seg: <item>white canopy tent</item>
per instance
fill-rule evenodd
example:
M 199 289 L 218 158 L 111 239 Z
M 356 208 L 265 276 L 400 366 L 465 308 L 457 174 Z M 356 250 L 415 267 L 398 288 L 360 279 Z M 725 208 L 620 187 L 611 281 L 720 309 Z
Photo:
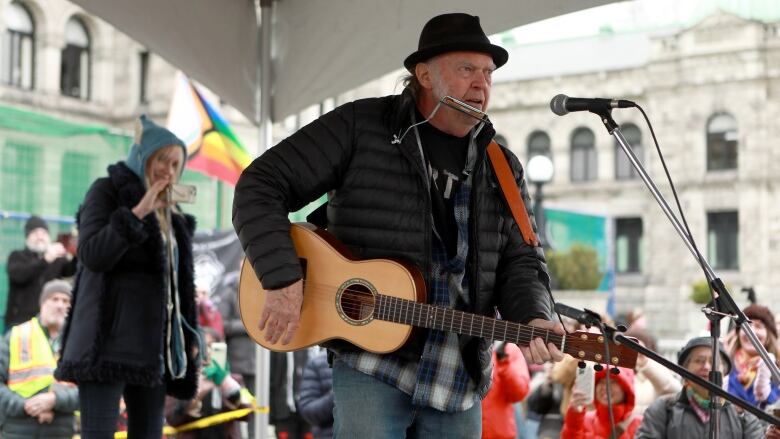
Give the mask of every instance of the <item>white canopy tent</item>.
M 270 13 L 270 57 L 268 65 L 261 64 L 261 20 L 254 0 L 72 0 L 91 13 L 97 15 L 167 60 L 214 92 L 253 121 L 259 121 L 259 102 L 256 97 L 262 68 L 270 74 L 271 120 L 277 121 L 310 105 L 348 90 L 400 67 L 404 58 L 416 48 L 420 29 L 429 18 L 440 13 L 458 11 L 478 15 L 486 32 L 491 34 L 536 21 L 610 2 L 615 0 L 489 0 L 484 2 L 452 0 L 258 0 Z
M 427 20 L 440 13 L 464 12 L 479 16 L 485 33 L 494 34 L 517 26 L 616 1 L 612 0 L 488 0 L 483 2 L 459 0 L 101 0 L 71 0 L 89 12 L 98 16 L 176 66 L 214 92 L 260 126 L 260 146 L 262 151 L 270 146 L 271 133 L 270 124 L 322 100 L 334 96 L 401 67 L 404 58 L 416 49 L 420 31 Z M 268 406 L 268 351 L 257 349 L 258 404 Z M 268 413 L 257 415 L 256 437 L 266 437 Z

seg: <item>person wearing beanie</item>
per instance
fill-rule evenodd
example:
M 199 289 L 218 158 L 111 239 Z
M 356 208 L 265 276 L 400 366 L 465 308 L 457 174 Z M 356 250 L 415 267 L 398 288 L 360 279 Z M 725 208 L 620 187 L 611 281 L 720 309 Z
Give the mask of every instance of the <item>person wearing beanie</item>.
M 737 326 L 730 335 L 730 344 L 729 349 L 734 365 L 733 369 L 727 378 L 729 392 L 761 408 L 774 403 L 780 398 L 780 389 L 777 384 L 769 380 L 770 372 L 768 367 L 760 356 L 748 337 L 741 328 Z M 777 362 L 780 358 L 780 350 L 774 316 L 767 306 L 752 304 L 743 309 L 743 313 L 751 322 L 751 326 L 757 338 L 773 359 Z
M 661 396 L 648 407 L 634 439 L 654 439 L 659 438 L 676 439 L 709 438 L 710 422 L 709 398 L 711 394 L 707 389 L 687 379 L 683 379 L 683 388 L 678 394 Z M 733 439 L 757 439 L 765 437 L 765 427 L 759 419 L 747 411 L 738 410 L 734 405 L 725 400 L 721 400 L 723 406 L 720 413 L 719 437 Z M 700 378 L 707 380 L 712 369 L 712 337 L 694 337 L 677 353 L 677 363 Z M 725 348 L 718 342 L 720 356 L 719 367 L 724 376 L 733 370 L 734 366 Z
M 166 394 L 182 399 L 193 398 L 197 384 L 197 316 L 193 275 L 192 237 L 195 229 L 194 217 L 180 212 L 177 205 L 167 197 L 167 188 L 181 177 L 187 156 L 184 143 L 170 132 L 142 115 L 137 126 L 135 141 L 126 160 L 108 166 L 108 176 L 97 179 L 89 189 L 78 213 L 80 267 L 73 296 L 73 307 L 62 339 L 62 354 L 55 375 L 58 379 L 77 383 L 80 397 L 82 438 L 112 437 L 117 423 L 120 398 L 124 396 L 128 414 L 129 437 L 161 437 L 164 403 Z
M 0 345 L 0 415 L 3 419 L 0 429 L 0 435 L 5 439 L 40 438 L 68 439 L 74 436 L 74 413 L 78 408 L 78 389 L 72 384 L 55 381 L 53 374 L 55 368 L 60 336 L 71 302 L 71 283 L 58 279 L 47 282 L 40 291 L 39 313 L 27 321 L 11 328 Z
M 8 292 L 4 322 L 4 326 L 6 330 L 13 326 L 28 320 L 38 312 L 39 303 L 38 296 L 44 283 L 52 279 L 69 277 L 75 275 L 77 264 L 76 259 L 69 254 L 60 242 L 51 242 L 48 225 L 45 220 L 36 215 L 32 215 L 26 222 L 24 226 L 25 240 L 25 248 L 13 251 L 9 254 L 6 267 L 8 278 Z
M 233 224 L 255 274 L 269 298 L 257 312 L 259 329 L 269 344 L 289 344 L 301 326 L 300 312 L 304 299 L 303 271 L 290 232 L 289 213 L 328 193 L 328 203 L 314 217 L 358 259 L 401 258 L 420 271 L 425 280 L 427 304 L 494 318 L 497 308 L 503 319 L 542 328 L 520 348 L 529 365 L 564 358 L 557 346 L 543 339 L 548 330 L 563 335 L 563 325 L 553 322 L 546 262 L 533 229 L 533 218 L 521 207 L 516 220 L 497 187 L 492 159 L 502 171 L 509 197 L 530 202 L 522 165 L 509 148 L 494 141 L 496 131 L 485 113 L 489 107 L 493 72 L 508 61 L 508 51 L 490 42 L 478 17 L 460 12 L 434 16 L 422 28 L 416 49 L 402 61 L 407 73 L 401 94 L 348 102 L 305 126 L 254 160 L 243 172 L 236 185 L 233 207 Z M 492 376 L 490 340 L 439 330 L 414 330 L 403 347 L 389 354 L 377 354 L 337 339 L 326 343 L 333 361 L 334 437 L 404 437 L 407 431 L 416 436 L 479 437 L 481 433 L 481 402 L 490 388 Z

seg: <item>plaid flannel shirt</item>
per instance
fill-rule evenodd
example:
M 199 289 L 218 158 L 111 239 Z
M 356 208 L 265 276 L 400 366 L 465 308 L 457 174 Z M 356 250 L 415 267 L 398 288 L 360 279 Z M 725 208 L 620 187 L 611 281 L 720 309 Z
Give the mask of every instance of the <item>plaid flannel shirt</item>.
M 338 358 L 354 369 L 372 376 L 410 395 L 414 405 L 430 407 L 447 412 L 465 411 L 480 401 L 474 383 L 465 369 L 459 346 L 457 334 L 434 330 L 427 330 L 427 337 L 421 358 L 417 361 L 406 361 L 393 354 L 381 355 L 363 351 L 337 353 Z M 468 251 L 468 234 L 469 204 L 471 192 L 471 176 L 468 176 L 456 193 L 453 204 L 458 233 L 457 242 L 457 253 L 452 259 L 448 259 L 444 244 L 435 232 L 433 239 L 432 264 L 430 276 L 429 301 L 432 305 L 463 309 L 469 302 L 468 281 L 466 274 L 466 263 Z

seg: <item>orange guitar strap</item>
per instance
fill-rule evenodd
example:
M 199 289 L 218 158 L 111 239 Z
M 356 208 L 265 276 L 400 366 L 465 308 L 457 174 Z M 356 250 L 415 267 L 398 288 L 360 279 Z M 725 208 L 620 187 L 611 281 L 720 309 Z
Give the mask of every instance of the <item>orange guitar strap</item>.
M 535 247 L 539 246 L 539 241 L 534 231 L 522 197 L 520 193 L 508 162 L 499 145 L 495 140 L 491 140 L 487 150 L 490 159 L 505 199 L 520 230 L 524 240 L 529 246 Z

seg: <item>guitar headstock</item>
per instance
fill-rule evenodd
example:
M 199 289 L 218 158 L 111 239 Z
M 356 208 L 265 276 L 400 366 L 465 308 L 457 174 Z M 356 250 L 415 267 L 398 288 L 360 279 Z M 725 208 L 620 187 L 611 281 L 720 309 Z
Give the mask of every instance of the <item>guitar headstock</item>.
M 600 333 L 594 333 L 583 331 L 576 331 L 566 335 L 565 353 L 572 355 L 575 359 L 592 361 L 598 363 L 633 369 L 636 365 L 637 353 L 634 351 L 620 344 L 609 341 L 609 358 L 606 357 L 605 344 L 605 338 L 607 337 Z

